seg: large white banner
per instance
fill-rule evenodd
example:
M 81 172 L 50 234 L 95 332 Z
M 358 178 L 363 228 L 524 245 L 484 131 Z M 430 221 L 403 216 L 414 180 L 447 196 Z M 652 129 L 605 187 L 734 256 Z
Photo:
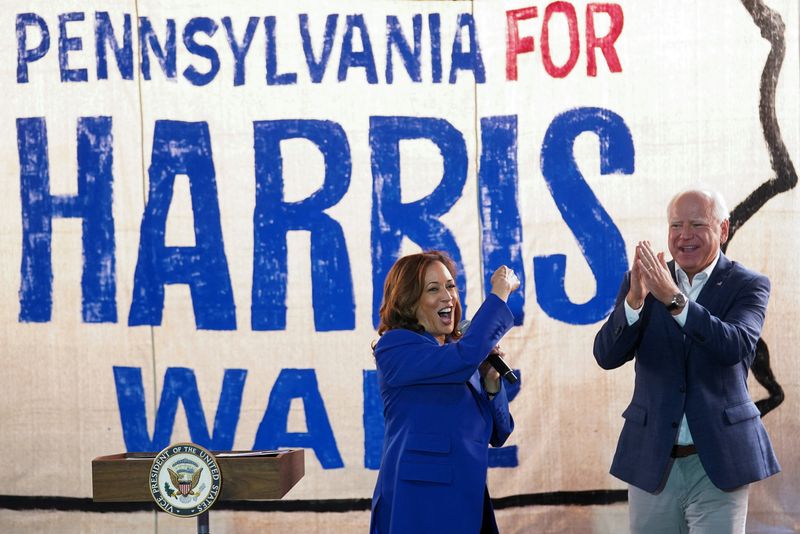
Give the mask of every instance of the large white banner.
M 176 2 L 72 0 L 57 2 L 7 0 L 0 15 L 0 77 L 5 105 L 0 110 L 0 199 L 0 326 L 3 372 L 0 376 L 0 451 L 6 462 L 0 500 L 0 531 L 193 530 L 196 526 L 137 505 L 123 509 L 91 504 L 91 459 L 125 451 L 157 451 L 171 443 L 190 440 L 212 450 L 306 448 L 306 475 L 282 502 L 242 505 L 219 503 L 211 518 L 214 531 L 243 532 L 266 528 L 363 533 L 380 457 L 384 425 L 371 352 L 384 276 L 397 256 L 422 249 L 445 249 L 459 264 L 458 284 L 468 317 L 481 303 L 490 273 L 503 262 L 523 274 L 523 288 L 509 301 L 517 322 L 502 344 L 522 380 L 511 393 L 516 430 L 505 447 L 491 451 L 489 482 L 502 532 L 625 532 L 625 485 L 607 474 L 633 384 L 633 365 L 603 372 L 592 358 L 592 339 L 612 305 L 638 239 L 666 250 L 666 203 L 676 191 L 700 183 L 721 190 L 731 206 L 733 235 L 725 254 L 770 277 L 773 289 L 759 353 L 750 383 L 784 472 L 752 487 L 748 530 L 756 533 L 800 530 L 799 368 L 795 361 L 800 285 L 796 247 L 800 226 L 796 169 L 800 149 L 799 10 L 796 0 L 557 2 L 506 1 Z

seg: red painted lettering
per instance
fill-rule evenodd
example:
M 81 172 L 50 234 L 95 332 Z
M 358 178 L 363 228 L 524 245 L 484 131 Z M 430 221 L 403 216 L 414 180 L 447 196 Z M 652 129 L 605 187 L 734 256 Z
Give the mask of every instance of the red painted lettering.
M 578 33 L 578 23 L 575 8 L 569 2 L 559 1 L 550 4 L 546 7 L 543 23 L 541 38 L 541 49 L 543 65 L 547 73 L 555 78 L 563 78 L 571 72 L 577 62 L 580 49 Z M 549 23 L 551 18 L 554 13 L 561 13 L 566 16 L 569 34 L 569 42 L 570 54 L 565 64 L 559 67 L 553 63 L 550 51 L 550 42 Z
M 526 36 L 520 39 L 519 34 L 518 22 L 521 20 L 527 20 L 537 17 L 537 8 L 534 6 L 514 10 L 506 11 L 507 21 L 506 73 L 507 80 L 517 80 L 517 58 L 518 54 L 534 52 L 534 41 L 532 36 Z
M 622 30 L 624 21 L 622 9 L 618 4 L 606 3 L 591 3 L 586 5 L 586 32 L 587 76 L 597 76 L 597 66 L 595 52 L 595 48 L 600 48 L 611 72 L 621 72 L 622 68 L 617 54 L 614 45 Z M 608 33 L 603 37 L 597 37 L 595 30 L 594 17 L 599 12 L 606 13 L 610 19 L 610 27 Z

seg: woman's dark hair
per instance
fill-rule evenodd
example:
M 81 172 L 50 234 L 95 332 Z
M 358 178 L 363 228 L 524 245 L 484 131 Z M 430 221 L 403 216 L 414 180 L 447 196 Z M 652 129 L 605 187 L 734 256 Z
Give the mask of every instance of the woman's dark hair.
M 424 327 L 418 323 L 416 316 L 416 307 L 423 292 L 425 272 L 429 265 L 435 262 L 441 262 L 447 269 L 455 281 L 456 275 L 456 265 L 445 252 L 433 250 L 420 253 L 407 255 L 397 260 L 388 273 L 384 283 L 383 297 L 379 313 L 380 319 L 378 330 L 379 336 L 389 330 L 401 328 L 407 329 L 417 332 L 424 332 Z M 460 300 L 456 297 L 454 305 L 454 332 L 449 336 L 452 340 L 459 338 L 462 334 L 455 328 L 460 323 L 462 310 Z

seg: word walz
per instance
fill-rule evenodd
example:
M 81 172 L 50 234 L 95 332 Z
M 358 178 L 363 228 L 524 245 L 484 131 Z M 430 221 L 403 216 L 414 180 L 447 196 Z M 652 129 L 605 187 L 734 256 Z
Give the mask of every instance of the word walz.
M 292 119 L 253 122 L 255 205 L 253 216 L 253 267 L 250 309 L 252 330 L 284 330 L 286 326 L 287 234 L 293 231 L 309 231 L 314 324 L 317 331 L 355 329 L 355 300 L 347 238 L 341 224 L 325 211 L 339 203 L 349 189 L 353 169 L 350 144 L 341 124 L 326 120 Z M 224 243 L 209 123 L 156 120 L 154 128 L 147 201 L 143 209 L 128 326 L 161 325 L 166 284 L 186 284 L 190 290 L 197 329 L 236 330 L 236 309 Z M 52 223 L 54 218 L 81 218 L 84 267 L 81 280 L 83 321 L 89 323 L 117 322 L 113 168 L 114 142 L 111 117 L 80 117 L 77 128 L 77 195 L 52 195 L 45 117 L 17 118 L 22 227 L 22 240 L 19 322 L 50 322 L 53 299 Z M 400 254 L 404 236 L 424 248 L 447 250 L 459 266 L 458 284 L 464 303 L 467 286 L 458 240 L 442 219 L 463 195 L 469 164 L 465 136 L 447 120 L 432 117 L 370 116 L 369 143 L 372 179 L 370 234 L 373 324 L 377 326 L 383 280 Z M 618 281 L 627 269 L 626 245 L 618 229 L 581 174 L 573 152 L 574 139 L 587 132 L 598 136 L 601 174 L 633 174 L 634 142 L 622 117 L 604 108 L 576 108 L 557 115 L 548 127 L 541 145 L 541 170 L 549 191 L 596 281 L 596 294 L 586 302 L 572 302 L 565 289 L 566 254 L 533 257 L 536 302 L 549 317 L 572 324 L 590 324 L 601 320 L 614 305 Z M 493 267 L 504 263 L 523 275 L 523 231 L 519 207 L 517 115 L 483 117 L 480 122 L 481 144 L 475 210 L 482 234 L 481 252 L 485 287 L 489 287 Z M 287 202 L 284 193 L 282 142 L 291 139 L 307 139 L 320 151 L 324 165 L 322 186 L 307 198 Z M 421 139 L 438 148 L 442 161 L 442 178 L 430 194 L 412 202 L 402 202 L 400 142 Z M 194 222 L 194 246 L 169 246 L 166 239 L 167 218 L 173 199 L 176 175 L 188 178 Z M 526 291 L 517 291 L 509 302 L 518 324 L 522 324 Z M 358 177 L 368 173 L 367 169 L 357 169 Z
M 486 83 L 486 70 L 477 21 L 471 13 L 460 13 L 444 20 L 440 13 L 415 14 L 402 17 L 387 14 L 379 23 L 360 14 L 330 14 L 317 20 L 301 12 L 294 21 L 270 16 L 235 20 L 227 16 L 218 20 L 201 16 L 189 18 L 181 29 L 173 18 L 155 19 L 140 15 L 134 30 L 132 14 L 111 15 L 108 11 L 58 13 L 56 22 L 34 12 L 16 14 L 17 60 L 17 84 L 29 83 L 34 76 L 44 79 L 36 64 L 56 48 L 59 78 L 62 83 L 89 82 L 91 69 L 74 65 L 95 65 L 94 76 L 99 81 L 118 76 L 122 80 L 134 80 L 136 50 L 141 51 L 140 72 L 143 80 L 152 80 L 155 62 L 164 78 L 173 81 L 181 77 L 196 87 L 212 83 L 221 72 L 232 71 L 234 87 L 247 83 L 247 57 L 259 54 L 259 75 L 266 85 L 293 85 L 299 82 L 322 83 L 328 72 L 335 70 L 336 82 L 345 82 L 350 76 L 370 84 L 393 83 L 398 74 L 415 83 L 456 83 L 461 72 L 468 74 L 469 83 Z M 624 18 L 622 8 L 616 3 L 588 3 L 581 22 L 575 7 L 567 1 L 550 2 L 543 11 L 539 33 L 540 61 L 546 73 L 555 78 L 565 78 L 577 65 L 581 48 L 579 25 L 582 21 L 587 76 L 598 76 L 598 50 L 612 74 L 623 71 L 615 46 L 622 31 Z M 525 34 L 530 21 L 521 33 L 519 23 L 539 17 L 538 6 L 506 11 L 506 80 L 517 80 L 517 57 L 535 52 L 535 36 Z M 232 62 L 233 69 L 222 69 L 224 60 Z M 596 28 L 608 25 L 608 30 L 600 36 Z M 553 57 L 566 57 L 560 65 Z
M 237 441 L 241 443 L 246 437 L 237 434 L 247 374 L 247 369 L 225 369 L 211 432 L 206 424 L 209 407 L 204 405 L 194 368 L 168 367 L 163 377 L 162 387 L 154 421 L 148 421 L 145 399 L 153 396 L 153 392 L 147 392 L 140 367 L 113 366 L 113 372 L 123 438 L 128 452 L 161 450 L 171 442 L 180 403 L 183 407 L 191 441 L 210 450 L 233 450 Z M 263 416 L 253 439 L 252 450 L 273 450 L 281 448 L 303 448 L 312 450 L 323 469 L 336 469 L 345 467 L 325 400 L 314 369 L 283 368 L 279 373 L 269 393 Z M 362 374 L 364 447 L 364 467 L 373 470 L 379 469 L 385 424 L 376 370 L 363 370 Z M 518 446 L 510 445 L 489 450 L 489 467 L 514 467 L 518 465 Z M 302 406 L 305 432 L 290 431 L 289 418 L 297 413 L 293 400 Z M 506 384 L 509 401 L 513 401 L 521 389 L 521 381 L 514 384 Z M 153 429 L 152 436 L 148 433 L 148 427 Z

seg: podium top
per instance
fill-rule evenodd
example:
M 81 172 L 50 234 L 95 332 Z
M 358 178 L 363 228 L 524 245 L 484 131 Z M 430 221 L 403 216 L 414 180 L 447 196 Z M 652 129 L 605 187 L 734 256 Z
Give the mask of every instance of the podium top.
M 253 450 L 231 451 L 210 451 L 216 459 L 225 458 L 262 457 L 277 457 L 281 455 L 296 451 L 291 449 L 282 449 L 280 450 Z M 120 459 L 133 460 L 146 460 L 153 461 L 158 454 L 157 452 L 130 452 L 98 457 L 94 460 L 116 460 Z
M 304 451 L 300 449 L 243 451 L 220 451 L 212 452 L 218 463 L 222 474 L 222 487 L 219 500 L 261 500 L 282 498 L 304 475 Z M 132 452 L 98 457 L 92 460 L 93 500 L 97 502 L 138 502 L 153 501 L 149 486 L 150 468 L 157 452 Z

